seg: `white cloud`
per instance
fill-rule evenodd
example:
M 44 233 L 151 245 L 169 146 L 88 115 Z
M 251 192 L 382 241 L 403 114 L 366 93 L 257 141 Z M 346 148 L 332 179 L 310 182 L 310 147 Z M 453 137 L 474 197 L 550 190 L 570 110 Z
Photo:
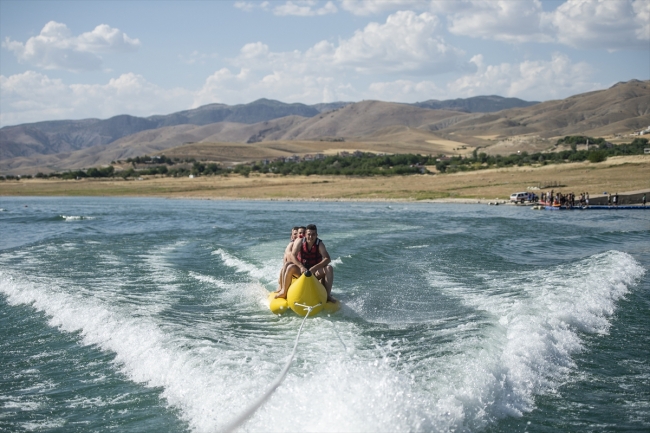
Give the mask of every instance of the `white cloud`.
M 427 2 L 422 0 L 341 0 L 341 8 L 355 15 L 363 16 L 377 14 L 388 11 L 411 9 L 412 10 L 419 10 L 428 8 Z
M 618 1 L 572 0 L 562 4 L 554 11 L 542 12 L 539 2 L 458 0 L 446 2 L 396 1 L 355 2 L 343 1 L 336 5 L 359 14 L 381 13 L 402 6 L 429 10 L 420 13 L 413 10 L 392 13 L 383 21 L 369 22 L 348 37 L 322 40 L 305 50 L 275 51 L 264 41 L 245 44 L 235 58 L 223 59 L 223 67 L 207 78 L 200 89 L 162 89 L 133 72 L 96 85 L 68 84 L 33 71 L 0 77 L 0 124 L 4 125 L 51 119 L 94 117 L 104 118 L 125 113 L 142 116 L 158 113 L 167 113 L 215 102 L 234 104 L 266 97 L 289 102 L 316 103 L 326 101 L 372 99 L 405 102 L 496 94 L 534 100 L 565 97 L 603 87 L 593 78 L 598 72 L 594 67 L 560 54 L 539 54 L 527 61 L 515 60 L 494 65 L 477 54 L 467 63 L 464 51 L 447 43 L 441 35 L 446 24 L 459 43 L 466 36 L 521 43 L 528 41 L 553 41 L 572 46 L 615 49 L 647 47 L 650 40 L 650 1 Z M 6 39 L 2 46 L 15 54 L 20 61 L 44 68 L 56 68 L 79 71 L 101 67 L 101 52 L 137 50 L 140 42 L 106 25 L 97 26 L 93 31 L 74 36 L 64 24 L 49 22 L 39 34 L 23 43 Z M 332 2 L 294 1 L 278 3 L 236 3 L 239 9 L 263 8 L 270 13 L 281 7 L 298 7 L 293 13 L 307 15 L 327 7 Z M 179 57 L 187 64 L 204 62 L 210 55 L 196 51 Z M 496 43 L 480 44 L 485 50 L 504 45 Z M 528 49 L 526 55 L 536 55 Z
M 449 32 L 458 35 L 514 43 L 540 42 L 545 43 L 558 43 L 577 48 L 588 48 L 613 50 L 630 49 L 647 49 L 650 38 L 650 0 L 567 0 L 559 5 L 556 10 L 548 12 L 543 11 L 541 0 L 518 1 L 512 0 L 458 0 L 452 1 L 426 0 L 339 0 L 340 9 L 359 16 L 375 15 L 397 10 L 413 13 L 428 11 L 444 21 Z M 238 1 L 234 5 L 243 10 L 249 11 L 255 8 L 261 8 L 279 15 L 315 16 L 338 12 L 332 0 L 326 3 L 313 0 L 293 0 L 272 8 L 269 2 L 258 3 Z
M 246 69 L 241 69 L 239 74 L 234 74 L 227 68 L 222 68 L 207 78 L 203 86 L 193 97 L 192 107 L 196 107 L 210 103 L 232 101 L 231 97 L 231 93 L 245 90 L 249 82 L 250 71 Z
M 413 102 L 431 99 L 449 99 L 494 94 L 531 100 L 561 99 L 572 95 L 602 88 L 602 84 L 592 81 L 593 67 L 583 62 L 574 63 L 564 54 L 553 54 L 549 60 L 528 61 L 487 65 L 481 55 L 474 56 L 471 61 L 476 68 L 475 72 L 447 82 L 428 79 L 420 80 L 399 79 L 392 81 L 377 81 L 366 85 L 349 83 L 332 76 L 301 72 L 289 69 L 264 73 L 260 71 L 241 70 L 238 74 L 224 68 L 211 76 L 194 99 L 193 107 L 213 102 L 233 103 L 253 100 L 264 97 L 290 102 L 315 103 L 326 101 L 357 101 L 363 99 L 375 99 L 399 102 Z
M 267 1 L 260 2 L 258 1 L 236 1 L 234 5 L 237 9 L 240 9 L 245 12 L 252 12 L 256 9 L 261 9 L 267 12 L 271 10 L 271 3 Z
M 368 92 L 359 92 L 345 77 L 349 75 L 356 78 L 360 73 L 366 75 L 430 75 L 468 69 L 468 64 L 462 61 L 463 52 L 445 43 L 436 33 L 439 23 L 435 16 L 426 12 L 418 15 L 410 10 L 389 15 L 385 23 L 371 23 L 348 39 L 340 39 L 337 44 L 323 40 L 305 51 L 273 52 L 268 45 L 261 42 L 249 43 L 242 47 L 238 56 L 230 60 L 231 68 L 223 68 L 208 78 L 194 99 L 193 107 L 213 102 L 232 103 L 256 99 L 263 96 L 289 102 L 317 103 L 326 100 L 356 100 L 368 97 Z M 424 92 L 428 85 L 414 84 L 414 88 Z M 378 84 L 370 91 L 375 91 L 383 85 Z M 400 82 L 408 88 L 407 79 Z M 383 87 L 395 87 L 395 83 Z
M 370 23 L 362 30 L 355 32 L 352 38 L 340 42 L 334 53 L 334 61 L 338 66 L 353 67 L 358 72 L 399 72 L 422 73 L 441 73 L 458 69 L 463 52 L 447 43 L 436 33 L 439 22 L 436 16 L 426 12 L 419 15 L 411 11 L 400 11 L 388 17 L 385 24 Z
M 262 59 L 266 58 L 269 54 L 269 46 L 260 42 L 255 43 L 251 43 L 244 45 L 240 51 L 239 59 L 244 60 Z
M 632 49 L 648 50 L 650 37 L 650 3 L 646 0 L 624 0 L 620 1 L 604 0 L 569 0 L 547 16 L 546 18 L 556 31 L 558 41 L 575 48 L 598 48 L 611 50 Z
M 534 42 L 556 42 L 576 48 L 586 48 L 616 50 L 623 49 L 647 49 L 650 38 L 650 2 L 646 0 L 569 0 L 559 5 L 555 11 L 544 12 L 540 1 L 474 0 L 460 0 L 452 2 L 431 2 L 431 11 L 446 17 L 449 31 L 458 35 L 515 43 Z
M 267 45 L 260 42 L 247 44 L 240 51 L 240 55 L 230 61 L 235 67 L 272 71 L 298 71 L 302 73 L 324 74 L 343 73 L 383 74 L 406 73 L 414 75 L 442 73 L 462 69 L 466 66 L 462 60 L 463 52 L 447 43 L 440 37 L 436 33 L 439 22 L 435 16 L 428 13 L 416 14 L 410 11 L 396 13 L 388 17 L 385 23 L 371 23 L 348 39 L 340 39 L 337 44 L 327 41 L 321 41 L 305 51 L 272 52 Z
M 78 36 L 73 36 L 65 24 L 50 21 L 44 26 L 39 35 L 29 38 L 25 43 L 14 41 L 7 37 L 2 43 L 3 47 L 14 53 L 19 62 L 27 63 L 45 69 L 62 69 L 72 71 L 95 70 L 101 68 L 102 60 L 98 53 L 114 51 L 125 52 L 137 50 L 140 44 L 139 39 L 131 39 L 123 32 L 104 24 L 97 26 L 93 31 L 84 33 Z
M 478 71 L 474 74 L 466 75 L 448 84 L 448 94 L 457 97 L 467 97 L 494 94 L 509 97 L 516 97 L 529 100 L 538 100 L 561 99 L 572 95 L 602 88 L 601 84 L 590 81 L 594 69 L 585 62 L 573 63 L 566 55 L 555 53 L 549 61 L 525 61 L 518 64 L 504 63 L 497 65 L 485 65 L 481 55 L 474 56 L 471 61 L 476 64 Z
M 338 101 L 343 100 L 358 100 L 361 95 L 349 84 L 336 79 L 330 76 L 314 74 L 304 74 L 299 71 L 289 69 L 280 71 L 256 72 L 241 68 L 238 73 L 224 68 L 207 78 L 204 85 L 195 95 L 192 106 L 196 107 L 210 103 L 219 102 L 230 104 L 248 102 L 264 97 L 289 102 L 313 103 Z
M 376 82 L 369 85 L 367 99 L 375 99 L 384 101 L 401 102 L 414 102 L 427 100 L 437 98 L 446 94 L 446 90 L 439 87 L 436 83 L 426 80 L 417 82 L 409 80 L 398 80 L 391 82 Z
M 297 0 L 295 1 L 288 1 L 284 4 L 276 7 L 272 10 L 274 14 L 280 16 L 292 15 L 295 16 L 321 16 L 336 13 L 338 10 L 334 4 L 330 0 L 322 7 L 317 7 L 319 3 L 314 0 Z
M 416 81 L 408 80 L 398 80 L 390 82 L 375 82 L 369 86 L 363 97 L 398 102 L 413 102 L 431 99 L 451 99 L 494 94 L 502 96 L 541 101 L 552 99 L 560 99 L 584 92 L 601 89 L 602 85 L 591 80 L 593 68 L 584 62 L 574 63 L 565 55 L 555 54 L 547 61 L 526 61 L 519 63 L 504 63 L 496 65 L 485 65 L 482 55 L 476 55 L 471 60 L 477 67 L 477 73 L 467 74 L 443 85 L 429 80 Z
M 603 87 L 592 80 L 593 68 L 584 62 L 574 63 L 566 55 L 555 54 L 548 60 L 486 65 L 481 55 L 474 56 L 471 61 L 478 71 L 448 82 L 444 81 L 399 79 L 392 81 L 379 81 L 369 84 L 352 83 L 336 75 L 290 68 L 267 70 L 241 68 L 234 70 L 222 68 L 207 78 L 202 88 L 195 92 L 185 89 L 163 89 L 132 73 L 122 75 L 103 84 L 65 84 L 60 80 L 32 71 L 6 77 L 0 75 L 0 126 L 45 120 L 85 118 L 91 117 L 104 118 L 126 113 L 144 117 L 154 114 L 164 114 L 216 102 L 233 104 L 252 101 L 264 97 L 290 102 L 310 103 L 372 99 L 401 102 L 412 102 L 430 99 L 445 99 L 493 94 L 532 100 L 558 99 Z M 267 53 L 263 47 L 249 47 L 249 53 Z
M 236 67 L 248 70 L 253 70 L 263 74 L 267 74 L 276 70 L 291 70 L 295 72 L 307 73 L 308 70 L 316 71 L 320 65 L 311 64 L 302 52 L 296 50 L 288 52 L 272 52 L 266 44 L 259 42 L 245 44 L 241 49 L 238 57 L 229 60 L 231 64 Z
M 246 12 L 250 12 L 254 10 L 259 4 L 254 2 L 244 1 L 237 1 L 234 3 L 234 7 Z
M 197 51 L 199 50 L 195 50 L 190 53 L 186 55 L 180 54 L 178 56 L 179 60 L 186 64 L 190 65 L 199 64 L 205 64 L 207 60 L 214 59 L 219 56 L 215 53 L 204 53 Z
M 60 119 L 69 118 L 71 111 L 71 107 L 60 99 L 64 95 L 69 94 L 70 90 L 61 80 L 53 79 L 41 74 L 31 71 L 7 77 L 0 75 L 0 93 L 2 97 L 0 101 L 0 126 L 52 119 Z
M 471 0 L 456 2 L 432 2 L 432 10 L 447 15 L 449 31 L 454 34 L 510 42 L 549 42 L 553 40 L 552 36 L 545 32 L 542 17 L 542 7 L 539 0 L 527 1 L 486 1 Z
M 332 14 L 339 12 L 336 4 L 332 1 L 304 0 L 290 0 L 282 4 L 272 8 L 269 1 L 258 2 L 252 1 L 236 1 L 233 6 L 245 12 L 251 12 L 256 9 L 260 9 L 273 12 L 273 14 L 280 16 L 292 15 L 295 16 L 312 16 Z M 363 16 L 374 15 L 389 11 L 403 10 L 407 9 L 412 10 L 424 10 L 428 9 L 428 5 L 427 1 L 419 0 L 339 0 L 341 9 L 358 16 Z
M 650 41 L 650 1 L 641 1 L 639 0 L 634 2 L 633 7 L 635 14 L 636 14 L 635 21 L 638 25 L 635 32 L 638 39 L 642 41 Z
M 128 52 L 135 51 L 140 45 L 140 40 L 129 38 L 126 34 L 118 29 L 112 28 L 105 24 L 99 24 L 93 31 L 89 32 L 83 33 L 71 41 L 77 50 L 96 53 L 109 51 Z
M 10 76 L 0 76 L 0 126 L 45 120 L 92 118 L 107 118 L 121 114 L 128 114 L 136 116 L 147 116 L 155 114 L 164 114 L 185 109 L 191 105 L 192 93 L 183 89 L 163 89 L 145 80 L 142 76 L 131 73 L 121 75 L 105 84 L 77 84 L 67 85 L 58 79 L 52 79 L 43 74 L 32 71 Z

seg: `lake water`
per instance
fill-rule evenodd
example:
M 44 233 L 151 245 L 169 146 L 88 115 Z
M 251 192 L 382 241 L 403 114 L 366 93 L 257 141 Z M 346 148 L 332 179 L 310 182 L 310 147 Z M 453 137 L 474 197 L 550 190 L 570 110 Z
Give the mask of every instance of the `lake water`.
M 222 428 L 258 397 L 277 376 L 289 358 L 302 318 L 292 313 L 277 318 L 267 309 L 266 294 L 273 289 L 292 225 L 315 223 L 333 261 L 335 276 L 333 294 L 344 303 L 339 313 L 307 319 L 286 381 L 239 431 L 394 432 L 577 432 L 650 432 L 650 212 L 630 211 L 546 212 L 522 207 L 412 203 L 218 201 L 112 198 L 0 198 L 0 431 L 97 432 L 213 432 Z

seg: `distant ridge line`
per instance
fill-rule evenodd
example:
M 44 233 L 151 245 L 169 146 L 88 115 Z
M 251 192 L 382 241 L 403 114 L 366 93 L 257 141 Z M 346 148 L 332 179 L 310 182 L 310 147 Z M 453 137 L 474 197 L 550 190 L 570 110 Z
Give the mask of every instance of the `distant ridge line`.
M 51 155 L 66 152 L 71 152 L 98 145 L 107 145 L 127 136 L 143 131 L 182 125 L 193 125 L 200 126 L 223 122 L 239 123 L 249 125 L 290 116 L 298 116 L 310 118 L 351 105 L 351 102 L 338 102 L 309 105 L 298 103 L 289 104 L 278 101 L 262 98 L 247 104 L 229 105 L 215 103 L 188 110 L 184 110 L 166 115 L 154 115 L 145 118 L 123 114 L 106 119 L 57 120 L 37 122 L 3 127 L 0 131 L 0 160 L 19 157 L 29 157 L 34 154 Z M 469 98 L 473 101 L 479 101 L 483 98 L 495 99 L 499 96 Z M 514 103 L 509 100 L 515 98 L 500 98 L 509 106 Z M 477 107 L 490 105 L 473 102 L 468 106 Z M 457 98 L 450 106 L 459 104 Z M 517 100 L 524 104 L 531 104 L 525 101 Z M 251 134 L 250 140 L 257 141 Z M 496 109 L 493 103 L 492 108 Z
M 505 140 L 511 137 L 527 137 L 537 140 L 536 149 L 546 149 L 553 145 L 552 138 L 568 135 L 586 135 L 598 137 L 644 130 L 650 125 L 650 81 L 631 80 L 608 88 L 575 95 L 564 99 L 543 102 L 527 101 L 493 95 L 443 101 L 430 100 L 411 104 L 376 101 L 338 102 L 309 105 L 264 99 L 232 106 L 216 103 L 165 115 L 155 115 L 144 118 L 124 114 L 105 119 L 58 120 L 3 127 L 0 131 L 0 173 L 46 172 L 95 166 L 130 157 L 158 154 L 191 143 L 205 145 L 221 143 L 220 153 L 203 149 L 218 160 L 237 162 L 248 159 L 281 156 L 277 151 L 272 151 L 266 143 L 283 142 L 282 147 L 296 153 L 309 153 L 333 149 L 349 149 L 347 142 L 365 143 L 358 148 L 392 153 L 407 149 L 411 152 L 457 154 L 479 147 L 497 152 L 509 152 L 514 147 Z M 528 150 L 523 139 L 521 150 Z

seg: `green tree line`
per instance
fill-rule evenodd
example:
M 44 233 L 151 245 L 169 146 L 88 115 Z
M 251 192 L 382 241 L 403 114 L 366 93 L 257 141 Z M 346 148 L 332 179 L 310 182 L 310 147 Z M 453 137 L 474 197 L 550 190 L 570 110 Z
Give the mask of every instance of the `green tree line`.
M 496 155 L 488 155 L 476 148 L 471 157 L 454 157 L 436 162 L 437 170 L 444 173 L 499 167 L 520 166 L 537 164 L 542 165 L 572 162 L 589 161 L 595 163 L 604 161 L 610 156 L 643 154 L 648 142 L 646 138 L 636 138 L 630 143 L 618 145 L 610 145 L 603 139 L 595 139 L 590 137 L 576 136 L 569 136 L 557 141 L 559 145 L 565 143 L 571 145 L 572 149 L 556 152 L 539 152 L 531 154 L 523 152 L 506 156 Z M 577 144 L 586 144 L 589 138 L 590 149 L 577 150 Z
M 630 143 L 612 146 L 603 139 L 583 136 L 568 136 L 558 140 L 558 144 L 568 144 L 572 149 L 557 152 L 533 153 L 523 152 L 506 156 L 498 155 L 488 155 L 477 147 L 470 156 L 455 156 L 448 158 L 442 155 L 432 156 L 408 154 L 380 155 L 358 152 L 353 155 L 333 155 L 309 161 L 259 161 L 226 168 L 217 163 L 205 163 L 190 159 L 184 165 L 163 156 L 154 158 L 143 156 L 126 161 L 134 163 L 150 163 L 151 167 L 140 169 L 132 167 L 126 170 L 115 171 L 113 166 L 48 174 L 38 173 L 35 177 L 56 177 L 64 179 L 118 177 L 126 179 L 149 175 L 158 175 L 176 177 L 239 174 L 247 177 L 251 173 L 270 173 L 288 176 L 295 175 L 391 176 L 427 173 L 425 166 L 435 166 L 438 172 L 447 173 L 513 166 L 555 164 L 569 162 L 589 161 L 595 163 L 603 161 L 610 156 L 643 154 L 649 142 L 644 138 L 636 138 Z M 586 144 L 589 139 L 590 149 L 577 150 L 577 145 Z M 0 179 L 14 179 L 19 177 L 13 176 L 0 176 Z
M 264 173 L 273 173 L 285 175 L 343 175 L 366 176 L 385 176 L 415 174 L 425 172 L 424 165 L 431 162 L 431 157 L 411 154 L 379 155 L 371 153 L 359 153 L 355 155 L 347 156 L 335 155 L 309 161 L 272 161 L 267 164 L 256 162 L 250 167 L 250 171 Z

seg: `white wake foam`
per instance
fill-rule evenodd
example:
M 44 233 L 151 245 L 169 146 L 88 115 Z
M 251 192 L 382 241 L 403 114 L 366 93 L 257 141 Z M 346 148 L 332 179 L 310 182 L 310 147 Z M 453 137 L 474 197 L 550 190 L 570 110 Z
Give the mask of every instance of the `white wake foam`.
M 613 251 L 593 256 L 578 263 L 541 270 L 520 272 L 515 275 L 484 275 L 485 286 L 466 287 L 441 272 L 429 272 L 429 283 L 449 296 L 460 299 L 466 306 L 488 313 L 488 326 L 482 327 L 481 336 L 457 341 L 454 345 L 460 348 L 459 354 L 446 360 L 451 378 L 447 386 L 450 399 L 456 401 L 457 409 L 465 412 L 466 421 L 479 427 L 492 417 L 516 416 L 533 409 L 535 396 L 551 391 L 566 381 L 575 366 L 572 356 L 583 349 L 582 333 L 607 333 L 617 301 L 627 293 L 629 288 L 646 271 L 627 253 Z
M 60 215 L 60 219 L 61 218 L 66 221 L 74 221 L 87 220 L 91 220 L 95 219 L 95 217 L 89 216 L 82 216 L 64 215 Z
M 482 428 L 497 418 L 532 410 L 536 396 L 548 392 L 567 380 L 574 367 L 572 356 L 583 347 L 581 332 L 606 333 L 617 302 L 644 272 L 631 256 L 612 251 L 570 265 L 506 276 L 485 276 L 482 284 L 467 288 L 444 273 L 431 273 L 429 284 L 484 316 L 484 320 L 471 319 L 456 328 L 444 330 L 450 337 L 436 349 L 440 355 L 420 358 L 422 352 L 401 360 L 399 340 L 378 345 L 372 337 L 364 336 L 353 320 L 332 322 L 326 317 L 311 318 L 306 324 L 298 356 L 285 381 L 268 403 L 241 430 L 248 431 L 453 431 Z M 30 305 L 48 315 L 50 325 L 67 332 L 79 332 L 83 343 L 116 353 L 115 364 L 133 381 L 164 389 L 161 394 L 197 432 L 215 431 L 258 396 L 279 372 L 288 355 L 300 320 L 294 316 L 268 319 L 268 332 L 260 333 L 243 322 L 204 322 L 201 332 L 191 338 L 157 322 L 156 316 L 133 314 L 133 306 L 113 304 L 63 283 L 0 269 L 0 290 L 11 305 Z M 264 289 L 251 282 L 231 283 L 210 275 L 190 273 L 190 277 L 218 290 L 225 309 L 242 296 L 253 299 Z M 257 267 L 220 250 L 215 252 L 228 266 L 255 276 Z M 201 339 L 201 334 L 211 332 L 225 337 L 217 343 Z
M 69 284 L 59 286 L 51 281 L 31 280 L 28 276 L 0 270 L 0 290 L 11 305 L 28 305 L 49 315 L 49 325 L 67 332 L 79 332 L 84 345 L 94 345 L 116 354 L 114 362 L 131 380 L 153 387 L 162 387 L 162 394 L 169 404 L 179 409 L 182 416 L 195 431 L 213 431 L 228 421 L 262 391 L 274 378 L 287 356 L 299 322 L 297 317 L 289 317 L 279 322 L 287 331 L 280 334 L 246 338 L 231 336 L 227 345 L 204 343 L 163 330 L 153 317 L 132 314 L 127 308 L 77 293 Z M 409 399 L 409 379 L 392 370 L 390 360 L 377 357 L 374 349 L 368 353 L 349 350 L 335 339 L 337 335 L 326 319 L 317 318 L 308 321 L 299 357 L 283 387 L 271 400 L 243 429 L 255 431 L 265 430 L 316 431 L 333 430 L 377 431 L 389 425 L 399 430 L 408 430 L 414 421 L 413 406 L 404 408 L 403 403 Z M 338 327 L 338 334 L 352 349 L 360 338 L 355 325 L 342 323 Z M 287 424 L 287 406 L 302 414 Z M 221 283 L 196 274 L 196 278 L 210 283 Z
M 281 253 L 276 259 L 267 259 L 261 262 L 246 261 L 235 256 L 221 249 L 218 249 L 211 254 L 220 256 L 223 263 L 227 266 L 234 269 L 236 273 L 243 273 L 247 274 L 255 280 L 267 283 L 277 282 L 278 273 L 282 265 L 282 257 Z
M 187 346 L 188 340 L 162 331 L 152 319 L 142 316 L 134 317 L 127 311 L 94 299 L 67 292 L 50 284 L 44 285 L 38 282 L 32 282 L 19 275 L 13 275 L 5 271 L 0 271 L 0 292 L 4 293 L 10 305 L 25 304 L 44 312 L 50 317 L 49 325 L 67 332 L 80 332 L 83 344 L 94 345 L 115 353 L 115 362 L 132 381 L 164 389 L 163 395 L 170 404 L 180 408 L 190 423 L 196 427 L 203 425 L 214 425 L 219 415 L 212 403 L 219 402 L 224 403 L 219 396 L 228 380 L 225 371 L 215 371 L 204 360 L 220 358 L 217 353 L 205 353 L 209 348 L 201 348 L 206 357 L 196 357 L 194 353 L 183 349 Z

